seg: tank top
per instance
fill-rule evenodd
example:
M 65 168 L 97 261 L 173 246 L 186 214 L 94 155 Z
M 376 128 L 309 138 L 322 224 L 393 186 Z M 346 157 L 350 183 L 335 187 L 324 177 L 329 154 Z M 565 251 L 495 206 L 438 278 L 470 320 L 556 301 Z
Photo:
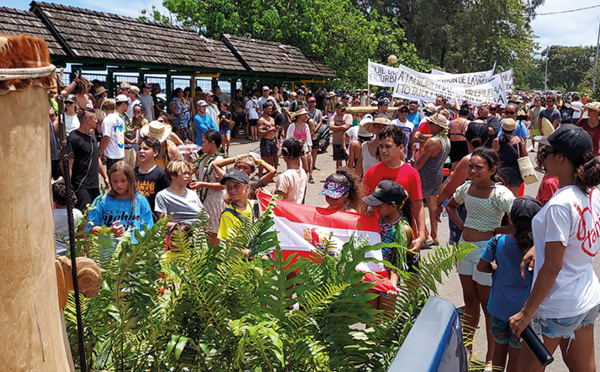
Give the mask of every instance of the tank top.
M 302 140 L 306 141 L 307 132 L 306 127 L 306 125 L 304 125 L 305 129 L 302 133 L 298 129 L 298 125 L 295 125 L 294 134 L 294 138 L 298 140 Z
M 520 148 L 520 142 L 512 145 L 506 144 L 502 142 L 499 142 L 500 148 L 499 146 L 498 154 L 501 164 L 502 168 L 507 168 L 518 167 L 518 163 Z
M 443 177 L 442 169 L 445 161 L 449 154 L 451 146 L 450 141 L 447 136 L 440 136 L 436 135 L 429 140 L 438 140 L 441 144 L 441 149 L 438 155 L 429 158 L 419 171 L 422 185 L 436 184 L 442 181 Z
M 376 157 L 372 156 L 368 148 L 368 143 L 369 145 L 370 141 L 368 141 L 361 144 L 361 149 L 363 161 L 363 173 L 367 173 L 366 172 L 371 166 L 375 165 L 379 162 Z

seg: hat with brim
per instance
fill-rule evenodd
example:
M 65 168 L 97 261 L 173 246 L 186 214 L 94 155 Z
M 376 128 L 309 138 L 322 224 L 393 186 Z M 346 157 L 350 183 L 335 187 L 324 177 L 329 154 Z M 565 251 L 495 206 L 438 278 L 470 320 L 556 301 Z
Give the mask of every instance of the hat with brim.
M 232 180 L 247 184 L 251 181 L 250 180 L 249 176 L 245 172 L 238 170 L 233 170 L 233 171 L 226 173 L 223 177 L 220 182 L 224 186 L 227 180 Z
M 379 117 L 380 118 L 375 118 L 374 120 L 366 122 L 364 125 L 361 124 L 366 132 L 374 133 L 374 124 L 390 125 L 391 121 L 387 118 Z
M 425 106 L 424 110 L 429 113 L 432 114 L 437 112 L 437 108 L 434 103 L 429 103 Z
M 171 125 L 157 121 L 152 121 L 147 125 L 143 126 L 140 131 L 140 136 L 149 136 L 158 139 L 161 143 L 165 141 L 169 136 L 172 130 Z
M 502 121 L 502 125 L 501 126 L 504 131 L 511 132 L 515 130 L 517 125 L 517 124 L 514 120 L 510 118 L 507 118 Z
M 445 116 L 439 113 L 436 113 L 431 116 L 425 118 L 430 124 L 434 124 L 444 129 L 448 129 L 448 121 Z
M 336 93 L 334 91 L 330 91 L 332 92 L 329 92 L 328 96 L 329 98 L 337 96 L 336 95 Z
M 335 182 L 329 181 L 325 181 L 323 188 L 319 193 L 319 195 L 324 195 L 330 197 L 334 199 L 338 199 L 342 197 L 346 193 L 349 191 L 349 187 L 340 184 Z
M 374 191 L 371 195 L 362 198 L 362 201 L 368 206 L 377 206 L 385 203 L 388 204 L 393 204 L 400 205 L 407 199 L 407 195 L 404 189 L 401 185 L 394 181 L 388 180 L 384 180 L 379 182 Z
M 208 106 L 208 103 L 206 101 L 202 100 L 198 100 L 196 103 L 197 106 L 199 107 Z
M 584 155 L 591 152 L 592 154 L 594 148 L 592 140 L 588 133 L 583 128 L 568 124 L 561 124 L 551 135 L 543 137 L 539 140 L 539 144 L 550 146 L 554 149 L 568 158 L 576 165 L 582 164 Z
M 292 114 L 292 118 L 294 119 L 301 115 L 305 114 L 309 114 L 309 113 L 306 109 L 302 108 Z
M 583 104 L 583 108 L 587 110 L 591 110 L 593 111 L 600 112 L 600 102 L 590 102 L 584 105 Z
M 94 96 L 98 96 L 108 91 L 102 86 L 98 87 L 94 92 Z
M 72 103 L 76 103 L 77 101 L 77 99 L 75 95 L 73 94 L 68 94 L 64 100 L 64 102 Z

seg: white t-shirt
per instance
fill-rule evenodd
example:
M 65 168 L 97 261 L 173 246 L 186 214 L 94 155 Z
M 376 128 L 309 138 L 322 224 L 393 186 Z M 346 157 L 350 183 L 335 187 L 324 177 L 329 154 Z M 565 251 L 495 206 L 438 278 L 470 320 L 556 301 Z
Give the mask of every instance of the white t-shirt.
M 53 212 L 55 232 L 56 251 L 58 255 L 64 255 L 68 247 L 69 236 L 67 210 L 66 208 L 64 209 L 54 209 Z M 74 227 L 76 227 L 78 222 L 83 216 L 81 211 L 75 208 L 74 207 L 73 212 Z
M 400 119 L 396 119 L 392 121 L 392 124 L 397 126 L 399 127 L 405 132 L 406 136 L 404 147 L 405 147 L 405 153 L 409 147 L 410 141 L 410 137 L 412 133 L 414 130 L 414 124 L 408 120 L 404 122 L 401 122 Z
M 578 316 L 587 312 L 595 306 L 600 303 L 600 284 L 593 268 L 594 259 L 600 248 L 600 191 L 592 188 L 591 195 L 585 195 L 577 186 L 571 185 L 559 189 L 535 217 L 532 222 L 532 228 L 536 257 L 534 275 L 534 286 L 540 269 L 545 261 L 545 243 L 550 242 L 560 242 L 566 247 L 563 259 L 562 267 L 549 293 L 534 313 L 535 317 L 546 318 L 562 318 Z
M 581 116 L 583 108 L 583 103 L 580 101 L 573 101 L 569 104 L 571 104 L 571 106 L 580 110 L 579 112 L 575 111 L 573 111 L 572 118 L 575 119 L 579 119 Z
M 308 181 L 307 175 L 303 168 L 298 169 L 288 169 L 280 175 L 276 183 L 275 191 L 280 191 L 287 194 L 284 200 L 292 201 L 301 204 L 303 203 Z
M 207 106 L 206 113 L 213 118 L 213 120 L 216 124 L 218 121 L 218 117 L 219 111 L 216 106 L 215 104 L 211 104 Z
M 71 133 L 72 131 L 77 129 L 80 127 L 80 123 L 78 119 L 77 115 L 75 115 L 71 116 L 65 113 L 64 118 L 65 116 L 65 125 L 66 133 L 67 135 Z
M 117 112 L 112 113 L 107 115 L 102 123 L 102 130 L 103 136 L 109 137 L 109 142 L 104 152 L 107 157 L 111 159 L 120 159 L 124 158 L 124 126 L 125 124 Z
M 246 103 L 245 107 L 247 111 L 249 120 L 258 119 L 259 117 L 258 110 L 259 106 L 258 101 L 253 98 L 254 99 L 249 99 Z
M 126 114 L 128 118 L 129 117 L 130 121 L 133 117 L 133 108 L 134 102 L 129 98 L 128 97 L 128 102 L 129 104 L 127 109 L 125 112 L 125 116 Z M 137 99 L 135 100 L 139 102 Z
M 192 225 L 196 223 L 199 214 L 204 207 L 197 194 L 197 193 L 187 188 L 184 195 L 179 195 L 168 189 L 164 189 L 156 195 L 155 208 L 155 212 L 160 213 L 164 213 L 172 215 L 172 222 L 185 223 Z
M 353 141 L 358 140 L 358 134 L 359 126 L 354 126 L 350 128 L 346 131 L 346 134 L 350 137 L 350 142 Z

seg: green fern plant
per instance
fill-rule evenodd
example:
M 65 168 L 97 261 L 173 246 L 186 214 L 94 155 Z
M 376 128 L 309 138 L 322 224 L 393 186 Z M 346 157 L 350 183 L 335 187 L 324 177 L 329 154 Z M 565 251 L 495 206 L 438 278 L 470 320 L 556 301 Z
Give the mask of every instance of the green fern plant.
M 385 370 L 393 358 L 430 293 L 434 293 L 443 273 L 448 273 L 456 259 L 462 259 L 472 248 L 466 245 L 442 248 L 421 260 L 421 275 L 403 273 L 393 310 L 377 311 L 367 302 L 378 295 L 368 292 L 375 284 L 363 281 L 363 274 L 355 270 L 370 250 L 379 249 L 362 239 L 352 239 L 343 246 L 337 257 L 330 256 L 327 249 L 318 252 L 310 259 L 283 256 L 273 225 L 272 204 L 256 222 L 244 221 L 231 239 L 212 247 L 208 244 L 207 217 L 204 213 L 188 238 L 178 233 L 172 236 L 172 242 L 180 251 L 162 259 L 166 221 L 161 221 L 138 238 L 138 244 L 131 244 L 127 238 L 119 240 L 113 253 L 107 254 L 114 246 L 114 238 L 104 231 L 97 236 L 85 235 L 78 244 L 102 264 L 103 284 L 97 298 L 83 300 L 88 365 L 94 370 L 161 371 L 309 371 Z M 64 311 L 68 329 L 74 329 L 74 305 L 71 298 Z M 70 333 L 73 356 L 77 355 L 74 334 Z M 241 249 L 248 249 L 250 253 L 246 258 Z

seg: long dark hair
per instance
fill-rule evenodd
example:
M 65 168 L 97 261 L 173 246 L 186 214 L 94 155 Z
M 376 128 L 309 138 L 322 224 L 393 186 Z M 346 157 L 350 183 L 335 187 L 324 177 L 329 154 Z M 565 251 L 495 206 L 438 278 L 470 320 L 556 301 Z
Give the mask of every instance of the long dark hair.
M 499 177 L 498 172 L 500 164 L 499 158 L 497 152 L 492 149 L 485 147 L 479 147 L 473 151 L 472 156 L 478 156 L 485 160 L 489 168 L 495 168 L 496 172 L 491 176 L 491 180 L 495 182 L 503 182 L 503 180 Z
M 535 215 L 542 207 L 542 203 L 532 197 L 526 195 L 514 200 L 510 213 L 513 224 L 516 230 L 515 235 L 519 247 L 523 254 L 527 253 L 534 244 L 532 233 L 532 218 L 525 216 L 521 216 L 517 218 L 513 218 L 516 214 L 516 209 L 521 207 L 520 205 L 522 201 L 527 201 L 527 208 L 532 212 L 531 215 Z

